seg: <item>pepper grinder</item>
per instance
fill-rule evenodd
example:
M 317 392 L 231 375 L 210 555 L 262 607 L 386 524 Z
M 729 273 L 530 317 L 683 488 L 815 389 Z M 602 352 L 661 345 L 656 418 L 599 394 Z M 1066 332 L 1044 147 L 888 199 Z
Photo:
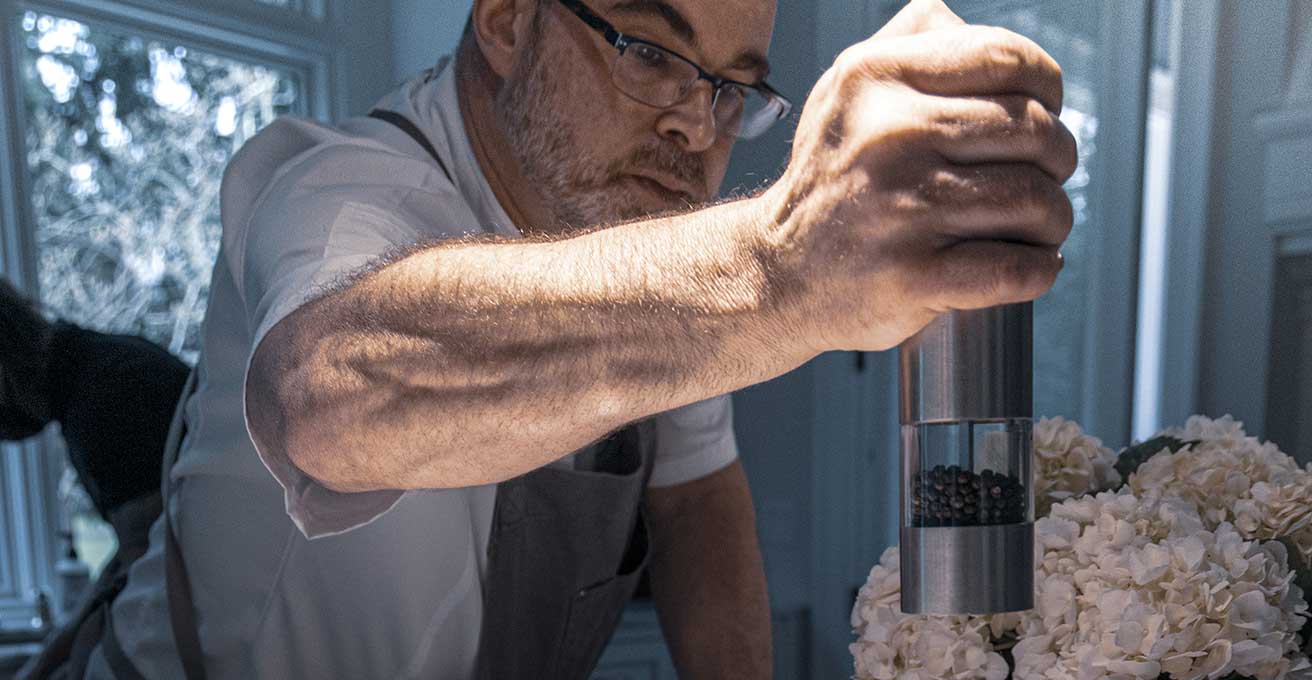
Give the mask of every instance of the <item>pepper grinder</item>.
M 1033 608 L 1034 547 L 1032 469 L 1032 302 L 977 310 L 945 312 L 900 346 L 901 506 L 900 555 L 902 612 L 910 614 L 992 614 Z

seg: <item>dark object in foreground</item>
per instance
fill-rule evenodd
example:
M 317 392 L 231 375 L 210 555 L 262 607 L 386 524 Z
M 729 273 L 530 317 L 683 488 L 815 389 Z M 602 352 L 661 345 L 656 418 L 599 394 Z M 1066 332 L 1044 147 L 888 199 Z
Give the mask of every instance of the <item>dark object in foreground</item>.
M 1168 449 L 1173 453 L 1196 442 L 1183 440 L 1170 436 L 1162 435 L 1128 447 L 1119 453 L 1114 467 L 1127 484 L 1130 477 L 1138 468 L 1141 464 L 1164 449 Z

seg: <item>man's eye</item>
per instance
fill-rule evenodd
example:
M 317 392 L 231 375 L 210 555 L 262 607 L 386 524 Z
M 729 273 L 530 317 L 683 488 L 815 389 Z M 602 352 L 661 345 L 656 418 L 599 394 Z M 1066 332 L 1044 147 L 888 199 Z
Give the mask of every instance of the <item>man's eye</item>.
M 721 87 L 720 97 L 723 101 L 726 99 L 735 102 L 740 102 L 745 99 L 748 94 L 748 90 L 745 86 L 733 83 L 727 83 Z
M 666 65 L 668 58 L 667 54 L 663 51 L 647 45 L 639 44 L 635 44 L 630 50 L 636 60 L 646 67 L 653 68 L 660 68 Z

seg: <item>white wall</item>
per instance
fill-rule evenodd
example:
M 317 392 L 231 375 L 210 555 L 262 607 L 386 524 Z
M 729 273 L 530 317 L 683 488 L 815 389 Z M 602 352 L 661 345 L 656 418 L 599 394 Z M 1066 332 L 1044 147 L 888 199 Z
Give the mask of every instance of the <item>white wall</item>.
M 398 83 L 421 70 L 432 66 L 440 56 L 450 52 L 456 44 L 464 26 L 471 4 L 471 0 L 393 0 L 392 26 L 394 78 Z

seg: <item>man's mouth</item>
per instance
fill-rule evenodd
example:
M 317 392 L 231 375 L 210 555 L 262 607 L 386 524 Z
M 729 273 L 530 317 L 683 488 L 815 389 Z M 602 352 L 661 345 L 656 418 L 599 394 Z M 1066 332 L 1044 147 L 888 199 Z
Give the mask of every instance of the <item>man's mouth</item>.
M 661 198 L 663 202 L 684 205 L 695 205 L 701 202 L 695 196 L 695 192 L 690 185 L 668 177 L 655 177 L 647 175 L 631 174 L 626 177 L 649 192 Z

